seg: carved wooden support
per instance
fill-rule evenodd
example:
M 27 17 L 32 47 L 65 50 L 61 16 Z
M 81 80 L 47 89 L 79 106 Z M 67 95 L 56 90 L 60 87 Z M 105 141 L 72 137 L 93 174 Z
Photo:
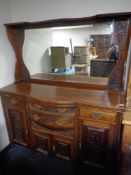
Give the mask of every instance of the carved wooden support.
M 122 79 L 124 67 L 124 60 L 120 59 L 117 61 L 117 63 L 114 68 L 108 81 L 108 87 L 112 89 L 122 89 Z
M 30 80 L 30 76 L 29 72 L 26 67 L 23 60 L 22 52 L 24 40 L 24 34 L 25 36 L 24 29 L 16 29 L 9 27 L 7 27 L 7 33 L 10 41 L 15 51 L 17 62 L 16 60 L 15 76 L 15 81 L 16 83 L 20 81 L 28 81 Z
M 131 21 L 130 20 L 127 20 L 123 21 L 114 21 L 114 31 L 113 42 L 115 42 L 119 47 L 119 57 L 117 63 L 114 68 L 109 79 L 108 83 L 108 87 L 114 89 L 120 89 L 122 90 L 124 85 L 123 80 L 124 82 L 124 77 L 123 79 L 124 73 L 124 67 L 127 57 L 129 45 L 129 42 L 128 42 L 131 35 L 130 29 L 129 25 L 130 26 Z

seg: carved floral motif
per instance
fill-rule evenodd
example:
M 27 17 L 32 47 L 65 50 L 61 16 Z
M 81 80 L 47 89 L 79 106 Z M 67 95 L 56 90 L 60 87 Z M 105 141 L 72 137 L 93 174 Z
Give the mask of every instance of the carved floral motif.
M 107 132 L 109 130 L 102 128 L 104 129 L 100 128 L 99 130 L 99 128 L 84 126 L 83 131 L 84 136 L 82 145 L 84 153 L 84 156 L 87 158 L 85 159 L 91 162 L 100 164 L 104 164 L 105 159 L 106 155 L 106 149 L 105 151 L 106 146 Z
M 55 140 L 54 142 L 53 151 L 55 156 L 60 157 L 64 159 L 65 159 L 69 160 L 70 158 L 70 152 L 71 152 L 70 148 L 70 144 L 64 142 L 58 141 Z
M 60 130 L 56 129 L 58 130 L 54 129 L 51 129 L 51 130 L 46 127 L 43 127 L 36 123 L 32 121 L 31 124 L 33 128 L 40 129 L 44 132 L 48 132 L 47 133 L 49 132 L 55 134 L 66 136 L 74 137 L 74 129 L 64 130 Z
M 11 122 L 13 129 L 15 138 L 22 140 L 25 140 L 25 138 L 22 128 L 22 122 L 21 117 L 22 119 L 22 113 L 21 113 L 18 111 L 13 110 L 9 110 L 9 111 Z
M 31 108 L 35 109 L 40 110 L 46 113 L 57 113 L 65 115 L 65 114 L 67 115 L 70 114 L 68 115 L 73 115 L 75 112 L 75 108 L 73 107 L 67 107 L 69 108 L 65 107 L 58 107 L 46 106 L 38 104 L 30 104 L 30 108 L 33 109 Z

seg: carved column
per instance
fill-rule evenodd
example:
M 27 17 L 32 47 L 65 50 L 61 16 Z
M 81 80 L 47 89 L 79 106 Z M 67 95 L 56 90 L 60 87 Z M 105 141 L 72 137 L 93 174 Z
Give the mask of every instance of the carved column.
M 112 72 L 108 82 L 108 86 L 109 88 L 118 89 L 123 89 L 123 84 L 124 69 L 124 65 L 126 61 L 127 57 L 127 55 L 129 44 L 128 40 L 129 40 L 131 34 L 130 33 L 130 20 L 125 20 L 123 21 L 114 21 L 114 25 L 113 42 L 115 42 L 119 47 L 119 55 L 116 66 L 114 68 Z
M 16 61 L 15 77 L 15 82 L 24 81 L 22 80 L 26 81 L 30 80 L 30 77 L 29 72 L 26 67 L 23 60 L 22 51 L 24 41 L 24 37 L 25 33 L 24 34 L 24 29 L 16 29 L 9 27 L 7 27 L 7 31 L 8 37 L 14 49 L 16 55 L 17 63 Z

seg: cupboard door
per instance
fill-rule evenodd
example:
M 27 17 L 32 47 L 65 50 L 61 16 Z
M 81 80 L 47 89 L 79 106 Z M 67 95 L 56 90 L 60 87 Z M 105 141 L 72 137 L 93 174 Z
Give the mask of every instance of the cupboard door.
M 107 160 L 108 152 L 108 144 L 109 128 L 107 127 L 92 126 L 87 124 L 86 122 L 83 122 L 81 128 L 81 146 L 80 144 L 81 148 L 82 161 L 85 163 L 91 164 L 100 167 L 104 167 Z
M 38 151 L 44 153 L 46 155 L 51 155 L 52 150 L 51 147 L 52 143 L 51 145 L 51 137 L 47 134 L 43 134 L 41 135 L 37 133 L 32 132 L 32 148 L 34 151 Z
M 53 138 L 53 155 L 56 157 L 71 161 L 74 159 L 74 142 L 72 141 L 67 140 L 54 137 Z
M 28 137 L 28 132 L 26 116 L 26 112 L 23 108 L 17 107 L 13 107 L 6 105 L 5 106 L 5 112 L 7 124 L 9 133 L 10 140 L 13 144 L 13 142 L 21 144 L 26 146 L 27 145 L 29 140 Z

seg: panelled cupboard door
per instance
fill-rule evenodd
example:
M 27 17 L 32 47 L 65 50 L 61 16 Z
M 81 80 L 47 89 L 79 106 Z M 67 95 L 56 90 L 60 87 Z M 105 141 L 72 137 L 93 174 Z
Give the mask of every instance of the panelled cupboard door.
M 75 155 L 74 156 L 75 146 L 75 142 L 70 140 L 62 139 L 57 137 L 53 137 L 53 156 L 60 158 L 65 160 L 74 161 Z
M 16 106 L 12 107 L 7 105 L 5 105 L 5 112 L 6 118 L 9 134 L 9 136 L 11 143 L 17 143 L 27 146 L 28 144 L 28 131 L 27 127 L 26 112 L 24 109 L 20 108 L 16 107 L 18 108 L 14 107 Z
M 99 122 L 99 125 L 95 125 L 95 123 L 91 123 L 87 121 L 81 121 L 80 124 L 80 139 L 79 144 L 81 155 L 80 153 L 81 160 L 83 163 L 88 164 L 102 168 L 106 167 L 110 160 L 110 155 L 112 154 L 113 138 L 113 130 L 111 130 L 112 126 L 110 128 L 110 124 L 102 124 L 101 126 Z
M 44 133 L 40 134 L 37 132 L 32 131 L 32 151 L 36 152 L 37 151 L 42 152 L 43 154 L 51 156 L 70 161 L 73 161 L 75 156 L 75 148 L 76 144 L 75 144 L 74 140 L 65 139 L 54 136 L 50 134 Z
M 42 133 L 44 134 L 40 135 L 39 133 L 35 132 L 32 131 L 32 135 L 31 133 L 32 139 L 32 151 L 35 151 L 33 152 L 38 151 L 44 153 L 46 155 L 51 155 L 52 151 L 52 147 L 51 149 L 52 146 L 51 139 L 50 135 Z
M 2 101 L 4 106 L 5 120 L 6 118 L 7 127 L 9 135 L 10 141 L 12 143 L 17 143 L 21 144 L 25 146 L 29 145 L 29 137 L 27 121 L 27 114 L 25 102 L 26 99 L 20 96 L 9 94 L 5 94 L 7 95 L 2 96 Z

